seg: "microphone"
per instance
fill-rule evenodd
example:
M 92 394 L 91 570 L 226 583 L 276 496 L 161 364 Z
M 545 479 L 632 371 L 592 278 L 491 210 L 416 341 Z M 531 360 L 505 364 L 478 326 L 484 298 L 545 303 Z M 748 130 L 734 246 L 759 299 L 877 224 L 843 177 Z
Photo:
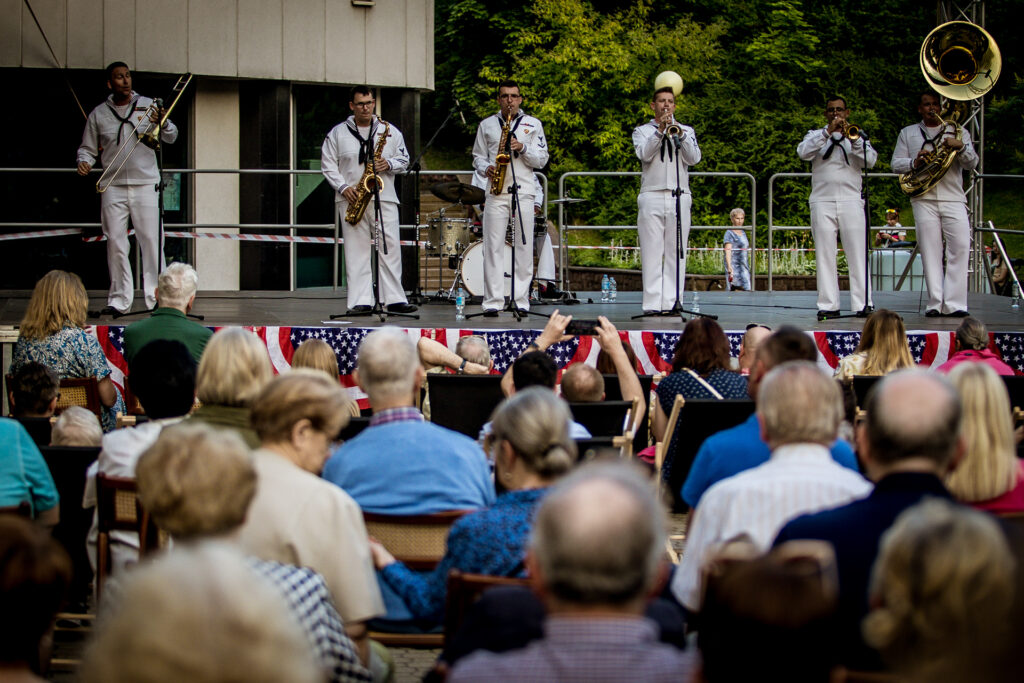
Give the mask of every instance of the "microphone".
M 456 109 L 458 112 L 463 126 L 467 126 L 466 121 L 459 102 L 453 95 L 453 100 L 455 104 Z

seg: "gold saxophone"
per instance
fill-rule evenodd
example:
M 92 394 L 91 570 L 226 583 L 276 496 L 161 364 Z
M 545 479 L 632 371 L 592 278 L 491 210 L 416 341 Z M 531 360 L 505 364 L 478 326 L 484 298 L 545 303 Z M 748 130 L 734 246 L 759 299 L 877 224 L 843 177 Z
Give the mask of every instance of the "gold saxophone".
M 491 179 L 490 188 L 490 193 L 494 195 L 499 195 L 503 192 L 508 165 L 511 161 L 511 156 L 507 151 L 509 143 L 508 139 L 510 134 L 512 116 L 511 111 L 502 124 L 502 131 L 495 160 L 495 169 Z
M 388 122 L 378 118 L 379 124 L 383 124 L 385 128 L 377 143 L 373 155 L 367 159 L 363 174 L 356 186 L 357 197 L 355 201 L 350 202 L 345 214 L 345 220 L 350 224 L 354 225 L 361 220 L 374 192 L 380 190 L 380 180 L 374 169 L 375 162 L 380 159 L 389 134 L 390 126 Z

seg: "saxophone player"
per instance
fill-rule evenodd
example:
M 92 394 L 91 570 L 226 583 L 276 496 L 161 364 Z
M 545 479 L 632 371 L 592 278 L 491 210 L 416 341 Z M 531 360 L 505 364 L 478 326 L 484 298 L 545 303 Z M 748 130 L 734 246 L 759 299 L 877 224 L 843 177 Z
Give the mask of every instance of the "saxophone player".
M 939 115 L 941 109 L 939 96 L 929 90 L 919 96 L 917 110 L 922 118 L 921 122 L 902 129 L 894 149 L 891 166 L 894 173 L 907 173 L 924 165 L 928 155 L 941 149 L 958 152 L 950 168 L 933 187 L 919 196 L 911 198 L 918 247 L 921 254 L 928 297 L 925 315 L 929 317 L 947 316 L 967 317 L 968 268 L 970 233 L 962 173 L 977 166 L 979 158 L 972 144 L 969 131 L 963 128 L 961 140 L 955 138 L 954 126 L 942 122 Z M 943 274 L 943 256 L 947 265 Z
M 547 164 L 549 154 L 541 121 L 521 111 L 522 95 L 516 81 L 506 80 L 499 83 L 497 99 L 501 111 L 482 120 L 478 127 L 473 150 L 473 163 L 476 174 L 487 177 L 489 186 L 497 192 L 487 192 L 483 215 L 484 274 L 485 286 L 483 308 L 485 317 L 495 317 L 504 304 L 504 249 L 506 228 L 514 209 L 513 198 L 517 197 L 520 208 L 516 213 L 514 293 L 516 307 L 524 311 L 529 309 L 529 298 L 533 267 L 534 198 L 542 192 L 533 173 Z M 506 126 L 511 154 L 503 178 L 498 160 L 505 151 L 499 149 Z M 521 241 L 519 231 L 520 219 L 527 238 L 525 246 Z M 517 194 L 513 194 L 513 183 L 518 185 Z
M 399 230 L 398 196 L 395 190 L 394 175 L 408 167 L 409 157 L 402 134 L 393 124 L 386 125 L 374 115 L 375 100 L 368 86 L 355 86 L 350 92 L 349 107 L 353 114 L 328 133 L 322 147 L 322 173 L 334 191 L 338 217 L 341 222 L 347 278 L 348 308 L 353 312 L 371 311 L 373 300 L 371 265 L 372 233 L 375 218 L 372 200 L 355 225 L 344 220 L 349 204 L 357 200 L 362 177 L 370 161 L 380 180 L 381 229 L 387 243 L 387 254 L 383 250 L 383 244 L 378 244 L 380 301 L 391 313 L 411 313 L 417 307 L 408 303 L 401 281 L 401 256 Z M 379 158 L 374 158 L 386 128 L 388 137 L 384 141 Z

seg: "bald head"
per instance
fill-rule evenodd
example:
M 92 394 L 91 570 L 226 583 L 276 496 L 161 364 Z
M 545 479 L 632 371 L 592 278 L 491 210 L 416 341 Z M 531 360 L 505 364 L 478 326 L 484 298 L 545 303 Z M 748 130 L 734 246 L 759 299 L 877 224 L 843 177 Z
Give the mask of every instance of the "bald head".
M 816 364 L 809 361 L 790 361 L 773 368 L 761 382 L 757 412 L 765 439 L 772 448 L 791 443 L 815 443 L 828 446 L 836 439 L 838 428 L 843 416 L 842 398 L 837 382 L 819 369 Z
M 767 338 L 771 335 L 771 331 L 765 327 L 760 325 L 756 325 L 746 330 L 741 341 L 740 349 L 738 358 L 740 370 L 748 371 L 753 367 L 756 357 L 756 353 L 763 340 Z
M 561 385 L 562 395 L 565 400 L 572 402 L 601 402 L 605 396 L 605 388 L 604 377 L 593 367 L 580 362 L 572 365 L 563 372 Z

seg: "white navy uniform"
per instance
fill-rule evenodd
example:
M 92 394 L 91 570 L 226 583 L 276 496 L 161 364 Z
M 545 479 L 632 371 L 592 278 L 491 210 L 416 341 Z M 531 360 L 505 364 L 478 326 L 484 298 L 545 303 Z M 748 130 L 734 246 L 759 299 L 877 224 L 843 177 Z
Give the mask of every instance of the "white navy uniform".
M 681 146 L 677 152 L 671 140 L 658 131 L 658 123 L 653 119 L 634 129 L 632 137 L 636 155 L 642 163 L 641 188 L 638 198 L 638 239 L 641 252 L 643 290 L 642 309 L 657 311 L 671 309 L 677 297 L 675 288 L 677 267 L 679 274 L 679 293 L 681 301 L 686 271 L 685 259 L 677 257 L 675 198 L 671 195 L 676 186 L 676 158 L 679 162 L 679 184 L 683 193 L 680 198 L 680 212 L 683 245 L 687 242 L 691 223 L 690 214 L 692 199 L 688 183 L 688 168 L 701 161 L 701 153 L 692 127 L 683 125 L 680 132 Z
M 967 310 L 968 274 L 970 231 L 962 171 L 976 168 L 979 160 L 967 129 L 963 129 L 963 146 L 949 170 L 932 189 L 919 197 L 911 199 L 918 247 L 921 254 L 928 296 L 927 308 L 945 314 Z M 906 173 L 912 170 L 913 161 L 921 149 L 933 150 L 941 127 L 928 127 L 922 122 L 904 128 L 899 134 L 891 162 L 893 173 Z M 945 137 L 952 137 L 951 125 Z M 947 266 L 943 275 L 943 255 Z
M 344 219 L 349 203 L 342 193 L 347 187 L 358 185 L 367 164 L 359 161 L 360 151 L 372 158 L 385 127 L 376 116 L 372 118 L 370 126 L 358 128 L 352 115 L 346 120 L 333 128 L 326 137 L 322 147 L 322 173 L 335 192 L 336 207 L 342 230 L 347 278 L 348 307 L 373 304 L 371 261 L 371 243 L 374 220 L 374 205 L 372 197 L 360 221 L 353 226 Z M 377 174 L 381 181 L 380 193 L 382 220 L 381 229 L 386 240 L 388 252 L 384 253 L 383 244 L 378 246 L 379 268 L 379 297 L 383 305 L 406 303 L 407 299 L 401 283 L 402 272 L 399 227 L 398 197 L 395 188 L 394 174 L 405 170 L 410 160 L 401 131 L 391 123 L 388 137 L 380 157 L 388 162 L 390 169 Z
M 534 197 L 543 193 L 533 172 L 547 164 L 549 154 L 542 126 L 539 120 L 520 111 L 511 123 L 512 136 L 524 145 L 523 151 L 512 153 L 511 168 L 507 170 L 501 194 L 493 195 L 488 192 L 483 213 L 483 236 L 485 289 L 483 303 L 483 309 L 501 309 L 504 304 L 504 247 L 506 230 L 512 209 L 512 195 L 509 190 L 514 178 L 519 187 L 518 194 L 522 217 L 522 228 L 527 236 L 525 245 L 521 242 L 517 216 L 514 286 L 517 307 L 524 310 L 529 309 L 529 295 L 533 269 L 533 257 Z M 494 166 L 500 140 L 503 120 L 499 113 L 482 120 L 478 128 L 473 150 L 473 163 L 476 173 L 486 178 L 486 168 Z
M 812 235 L 815 242 L 818 297 L 817 306 L 818 311 L 836 311 L 841 309 L 837 269 L 837 235 L 841 237 L 849 268 L 851 310 L 856 312 L 872 304 L 870 285 L 865 279 L 866 240 L 863 200 L 861 196 L 861 173 L 865 167 L 872 168 L 877 160 L 877 153 L 870 143 L 862 138 L 852 142 L 838 131 L 830 135 L 826 127 L 810 130 L 797 147 L 797 154 L 802 160 L 811 162 L 812 189 L 809 200 Z
M 128 221 L 130 216 L 135 231 L 142 262 L 142 284 L 147 308 L 155 308 L 157 279 L 164 264 L 160 263 L 158 184 L 160 180 L 156 152 L 139 142 L 119 173 L 101 195 L 101 227 L 107 240 L 107 257 L 110 282 L 107 305 L 123 312 L 130 311 L 134 297 L 134 287 L 129 256 Z M 108 168 L 120 148 L 132 143 L 134 129 L 143 119 L 152 100 L 132 91 L 130 101 L 124 105 L 115 105 L 113 95 L 89 113 L 76 161 L 94 165 L 99 156 L 104 168 Z M 161 142 L 171 144 L 177 139 L 179 129 L 168 119 L 160 135 Z M 144 124 L 139 130 L 149 130 Z

